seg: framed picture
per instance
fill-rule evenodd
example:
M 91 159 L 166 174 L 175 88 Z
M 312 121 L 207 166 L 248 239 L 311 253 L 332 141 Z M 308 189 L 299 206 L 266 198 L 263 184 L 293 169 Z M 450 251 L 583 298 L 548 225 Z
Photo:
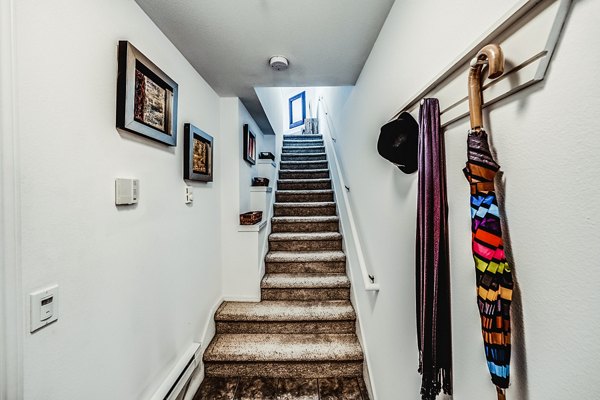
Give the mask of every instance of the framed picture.
M 168 76 L 131 44 L 127 41 L 120 41 L 118 51 L 117 106 L 117 128 L 144 136 L 171 146 L 175 146 L 177 139 L 177 111 L 178 85 Z
M 289 129 L 299 126 L 303 125 L 306 117 L 306 110 L 305 91 L 304 91 L 290 98 L 289 99 Z
M 184 178 L 190 180 L 209 182 L 213 182 L 213 137 L 191 124 L 187 123 L 184 126 L 185 137 L 184 138 Z
M 256 163 L 256 137 L 249 129 L 248 124 L 244 124 L 243 129 L 243 138 L 244 152 L 243 156 L 246 161 L 253 165 Z

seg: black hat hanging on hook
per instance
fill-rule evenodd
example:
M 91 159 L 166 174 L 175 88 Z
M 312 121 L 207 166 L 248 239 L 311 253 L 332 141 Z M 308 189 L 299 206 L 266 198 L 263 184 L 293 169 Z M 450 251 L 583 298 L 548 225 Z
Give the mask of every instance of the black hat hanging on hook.
M 417 121 L 407 112 L 402 112 L 397 119 L 390 122 L 381 127 L 381 131 L 379 137 L 377 146 L 379 154 L 384 158 L 397 166 L 403 173 L 410 174 L 417 170 L 418 142 L 418 133 L 419 129 Z

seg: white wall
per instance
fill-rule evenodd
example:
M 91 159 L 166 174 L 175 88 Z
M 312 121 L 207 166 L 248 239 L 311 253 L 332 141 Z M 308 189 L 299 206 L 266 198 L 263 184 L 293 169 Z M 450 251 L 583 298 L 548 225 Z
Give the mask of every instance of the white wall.
M 319 109 L 319 124 L 326 124 L 326 126 L 320 126 L 320 132 L 326 132 L 335 140 L 343 133 L 339 131 L 341 122 L 338 118 L 342 115 L 347 101 L 355 86 L 339 86 L 337 87 L 318 87 L 314 88 L 314 94 L 316 106 L 315 109 Z M 337 118 L 330 117 L 330 115 Z
M 259 255 L 266 239 L 265 232 L 240 232 L 239 214 L 251 210 L 250 190 L 252 177 L 258 176 L 257 165 L 251 165 L 243 159 L 243 124 L 249 124 L 250 131 L 256 135 L 257 145 L 257 151 L 267 148 L 273 151 L 272 147 L 263 143 L 264 135 L 238 98 L 221 98 L 221 124 L 224 150 L 222 160 L 223 180 L 229 184 L 223 188 L 220 211 L 222 220 L 221 240 L 222 244 L 222 271 L 223 293 L 224 298 L 230 300 L 243 300 L 256 301 L 260 300 L 261 261 Z
M 275 135 L 263 135 L 262 140 L 258 149 L 259 152 L 270 152 L 274 154 L 275 154 L 275 145 L 276 147 Z
M 31 335 L 24 325 L 24 399 L 147 399 L 190 344 L 201 337 L 205 324 L 212 318 L 211 309 L 221 296 L 220 219 L 222 172 L 216 165 L 213 184 L 189 183 L 194 186 L 194 205 L 184 205 L 182 171 L 184 122 L 191 122 L 215 138 L 214 158 L 218 161 L 222 153 L 218 96 L 132 0 L 76 1 L 59 0 L 45 3 L 27 0 L 15 2 L 17 116 L 20 165 L 22 296 L 27 314 L 27 293 L 53 283 L 60 284 L 60 319 L 50 326 Z M 177 148 L 169 147 L 115 129 L 117 42 L 122 38 L 130 41 L 179 84 L 179 123 Z M 118 208 L 114 204 L 114 180 L 117 176 L 140 178 L 140 202 L 135 206 Z
M 287 115 L 288 110 L 284 105 L 281 88 L 275 87 L 256 87 L 255 91 L 271 125 L 276 135 L 282 131 L 284 114 Z M 287 106 L 287 98 L 285 104 Z
M 243 152 L 243 125 L 248 124 L 250 132 L 252 132 L 256 137 L 256 161 L 258 161 L 258 155 L 260 151 L 271 151 L 275 150 L 271 147 L 270 150 L 262 150 L 269 148 L 264 141 L 264 135 L 258 126 L 248 112 L 244 105 L 240 101 L 239 106 L 238 126 L 240 142 L 240 155 L 239 159 L 240 177 L 239 183 L 240 187 L 240 200 L 239 207 L 240 213 L 251 211 L 250 202 L 250 189 L 252 181 L 252 178 L 258 176 L 257 168 L 256 164 L 253 165 L 244 160 L 242 156 Z M 268 141 L 271 143 L 274 141 Z
M 596 288 L 600 273 L 596 264 L 600 256 L 600 216 L 590 208 L 600 196 L 600 185 L 596 184 L 600 146 L 596 117 L 600 102 L 600 87 L 591 67 L 600 61 L 600 28 L 596 21 L 600 11 L 600 1 L 580 0 L 575 3 L 545 81 L 495 105 L 485 116 L 495 151 L 504 172 L 502 194 L 508 228 L 507 237 L 517 285 L 513 307 L 513 343 L 512 382 L 508 399 L 585 399 L 600 391 L 597 331 L 600 321 L 596 316 L 600 298 Z M 374 363 L 370 367 L 379 400 L 417 397 L 421 379 L 417 372 L 418 356 L 416 347 L 414 269 L 417 174 L 405 175 L 378 155 L 376 148 L 379 129 L 409 97 L 413 95 L 516 3 L 486 0 L 473 7 L 473 1 L 440 2 L 431 0 L 396 2 L 355 87 L 341 113 L 334 114 L 338 135 L 337 148 L 343 159 L 343 168 L 367 258 L 382 289 L 376 297 L 360 291 L 358 299 L 361 322 Z M 470 245 L 469 189 L 461 170 L 466 160 L 467 119 L 447 129 L 446 140 L 452 283 L 454 377 L 455 399 L 491 399 L 496 397 L 485 363 L 475 295 L 475 277 Z

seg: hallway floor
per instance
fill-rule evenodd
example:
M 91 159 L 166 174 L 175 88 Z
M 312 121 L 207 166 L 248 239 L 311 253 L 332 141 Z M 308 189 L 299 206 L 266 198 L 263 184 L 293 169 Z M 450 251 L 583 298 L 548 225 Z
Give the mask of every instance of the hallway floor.
M 275 378 L 232 378 L 206 377 L 202 383 L 193 400 L 253 400 L 257 399 L 272 400 L 369 400 L 365 385 L 362 378 L 351 377 L 343 378 L 305 379 Z

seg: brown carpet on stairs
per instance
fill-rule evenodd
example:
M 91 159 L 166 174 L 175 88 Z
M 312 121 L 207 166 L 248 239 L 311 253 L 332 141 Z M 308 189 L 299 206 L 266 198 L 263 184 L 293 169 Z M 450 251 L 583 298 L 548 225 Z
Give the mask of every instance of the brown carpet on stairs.
M 268 378 L 253 377 L 243 378 L 234 377 L 230 378 L 222 378 L 208 377 L 203 382 L 193 400 L 252 400 L 256 399 L 283 400 L 365 400 L 369 399 L 364 383 L 361 378 L 326 378 L 318 379 Z
M 205 379 L 193 400 L 208 399 L 336 400 L 369 400 L 363 378 L 363 351 L 356 335 L 356 315 L 350 300 L 350 282 L 346 274 L 346 257 L 343 250 L 334 192 L 332 188 L 327 157 L 321 135 L 284 135 L 283 145 L 269 243 L 269 251 L 265 258 L 266 272 L 261 283 L 261 301 L 257 303 L 247 302 L 224 302 L 215 313 L 216 333 L 204 354 Z

